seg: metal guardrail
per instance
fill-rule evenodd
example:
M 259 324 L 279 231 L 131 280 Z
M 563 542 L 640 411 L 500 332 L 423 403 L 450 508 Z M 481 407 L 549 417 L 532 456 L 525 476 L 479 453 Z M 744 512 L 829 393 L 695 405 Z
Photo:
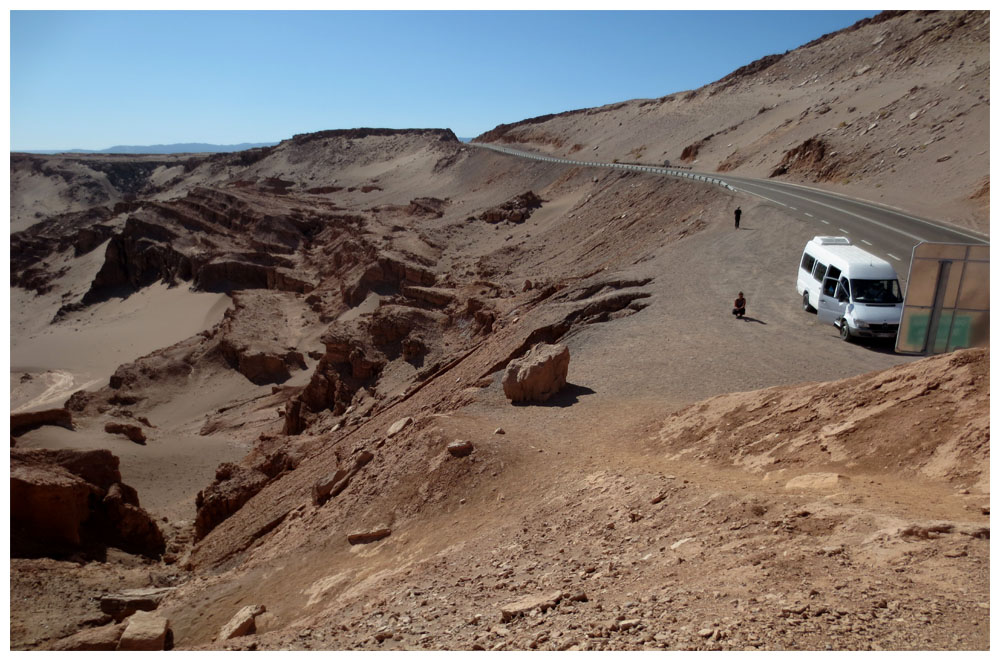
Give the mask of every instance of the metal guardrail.
M 531 153 L 500 146 L 480 143 L 465 143 L 468 145 L 483 148 L 518 157 L 553 163 L 560 163 L 569 165 L 627 170 L 657 174 L 689 179 L 717 185 L 732 191 L 737 191 L 734 187 L 721 179 L 705 175 L 673 168 L 621 163 L 609 163 L 580 161 Z

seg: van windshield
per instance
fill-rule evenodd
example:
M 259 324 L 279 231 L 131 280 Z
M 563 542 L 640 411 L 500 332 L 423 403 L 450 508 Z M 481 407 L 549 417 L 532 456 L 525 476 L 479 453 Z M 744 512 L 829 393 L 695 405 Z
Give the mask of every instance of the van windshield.
M 903 301 L 899 285 L 897 280 L 875 280 L 854 279 L 850 281 L 854 302 L 868 304 L 897 304 Z

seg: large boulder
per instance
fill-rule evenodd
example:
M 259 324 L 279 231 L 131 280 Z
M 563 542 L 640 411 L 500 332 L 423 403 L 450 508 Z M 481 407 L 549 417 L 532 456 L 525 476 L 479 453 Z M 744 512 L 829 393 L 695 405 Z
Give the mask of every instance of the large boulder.
M 21 461 L 12 454 L 10 477 L 12 542 L 29 541 L 46 545 L 51 544 L 75 546 L 81 544 L 81 528 L 91 515 L 90 498 L 99 491 L 92 485 L 58 465 Z
M 140 506 L 134 489 L 123 484 L 115 484 L 110 488 L 101 502 L 101 512 L 107 528 L 106 537 L 111 544 L 129 552 L 157 558 L 165 552 L 166 544 L 162 532 L 151 516 Z
M 224 641 L 256 632 L 256 617 L 266 612 L 265 605 L 253 604 L 244 607 L 221 629 L 218 636 L 218 640 Z
M 138 425 L 117 423 L 118 422 L 109 422 L 105 424 L 104 431 L 110 434 L 117 434 L 124 435 L 132 441 L 141 445 L 145 445 L 147 440 L 144 431 Z
M 111 546 L 153 557 L 159 556 L 165 550 L 165 541 L 155 521 L 140 507 L 136 490 L 121 482 L 118 458 L 106 450 L 77 451 L 11 448 L 11 541 L 13 554 L 52 554 L 94 545 L 101 547 Z
M 156 609 L 164 598 L 175 590 L 171 587 L 126 589 L 115 593 L 103 595 L 100 599 L 100 607 L 103 612 L 113 617 L 116 622 L 120 622 L 139 611 L 151 611 Z
M 525 402 L 545 402 L 566 385 L 570 357 L 568 347 L 561 344 L 542 344 L 536 345 L 521 358 L 513 360 L 507 366 L 502 381 L 505 396 L 514 403 Z
M 168 619 L 150 612 L 140 611 L 134 614 L 128 619 L 128 623 L 118 643 L 117 651 L 162 651 L 168 648 L 168 639 L 170 631 Z
M 557 604 L 561 601 L 563 596 L 561 591 L 556 590 L 546 593 L 527 596 L 501 607 L 501 622 L 508 622 L 519 616 L 529 613 L 535 610 L 542 612 L 555 608 Z
M 116 650 L 120 639 L 127 625 L 123 623 L 113 623 L 89 629 L 85 629 L 52 644 L 50 649 L 54 651 L 112 651 Z
M 27 460 L 31 456 L 36 461 L 59 465 L 75 475 L 104 491 L 109 490 L 115 483 L 121 483 L 122 478 L 119 469 L 119 459 L 108 449 L 82 450 L 67 449 L 57 450 L 30 450 L 26 449 L 18 453 L 19 460 Z
M 314 483 L 312 492 L 314 505 L 321 506 L 330 499 L 338 495 L 348 486 L 352 477 L 374 458 L 373 453 L 363 450 L 355 456 L 351 467 L 343 467 L 334 472 L 318 480 Z

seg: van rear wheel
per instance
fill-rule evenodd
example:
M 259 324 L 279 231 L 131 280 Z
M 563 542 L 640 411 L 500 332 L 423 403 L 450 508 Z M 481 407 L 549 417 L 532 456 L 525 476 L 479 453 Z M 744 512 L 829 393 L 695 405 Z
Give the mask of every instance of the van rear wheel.
M 807 312 L 813 312 L 816 310 L 809 304 L 809 295 L 807 290 L 803 294 L 802 304 L 803 306 L 803 310 Z
M 840 325 L 840 338 L 846 342 L 851 342 L 853 338 L 850 331 L 848 324 L 845 319 L 842 319 Z

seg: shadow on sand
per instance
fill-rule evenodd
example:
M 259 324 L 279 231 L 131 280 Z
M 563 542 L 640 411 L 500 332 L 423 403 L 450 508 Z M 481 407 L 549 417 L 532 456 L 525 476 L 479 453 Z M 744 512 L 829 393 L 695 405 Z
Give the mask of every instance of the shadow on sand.
M 570 383 L 567 383 L 558 393 L 545 402 L 524 402 L 514 403 L 515 406 L 557 407 L 565 408 L 577 403 L 580 397 L 594 394 L 597 392 L 588 387 Z
M 852 343 L 858 346 L 871 351 L 887 355 L 900 355 L 895 350 L 895 339 L 869 338 L 855 338 Z M 838 340 L 843 341 L 838 336 Z

